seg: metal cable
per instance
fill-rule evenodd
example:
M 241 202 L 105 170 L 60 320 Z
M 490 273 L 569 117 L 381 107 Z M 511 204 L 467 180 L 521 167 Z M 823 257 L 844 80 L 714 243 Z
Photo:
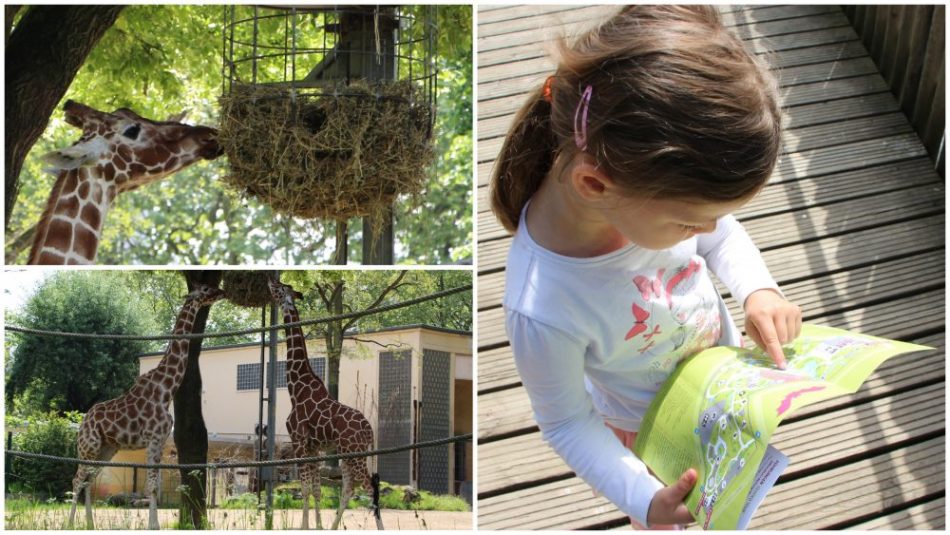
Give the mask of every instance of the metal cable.
M 324 318 L 305 320 L 266 327 L 223 332 L 153 335 L 106 334 L 92 333 L 77 333 L 36 329 L 10 325 L 5 326 L 6 331 L 16 332 L 41 336 L 56 336 L 68 338 L 123 340 L 144 340 L 149 341 L 187 339 L 215 338 L 253 334 L 295 327 L 319 324 L 366 316 L 385 312 L 418 304 L 427 301 L 437 299 L 472 289 L 472 283 L 401 302 L 377 307 L 367 310 L 341 314 Z
M 335 460 L 374 456 L 458 442 L 469 441 L 473 438 L 473 433 L 461 435 L 412 444 L 362 452 L 350 452 L 323 456 L 265 461 L 254 461 L 223 463 L 187 464 L 151 464 L 87 460 L 11 450 L 5 450 L 6 455 L 24 458 L 44 460 L 74 464 L 107 467 L 158 469 L 182 469 L 191 470 L 205 468 L 215 469 L 245 467 L 282 466 L 298 464 L 307 464 Z

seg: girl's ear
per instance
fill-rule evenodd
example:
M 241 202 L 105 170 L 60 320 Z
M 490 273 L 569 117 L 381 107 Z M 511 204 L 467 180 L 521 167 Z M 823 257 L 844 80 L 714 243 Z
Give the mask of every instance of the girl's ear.
M 575 191 L 584 201 L 594 202 L 601 201 L 614 193 L 614 183 L 605 173 L 596 166 L 590 158 L 585 155 L 577 161 L 571 169 L 570 180 Z

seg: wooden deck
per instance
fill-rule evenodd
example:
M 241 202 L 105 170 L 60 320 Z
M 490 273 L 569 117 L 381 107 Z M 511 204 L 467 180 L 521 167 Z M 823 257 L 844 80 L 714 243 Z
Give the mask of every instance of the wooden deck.
M 806 321 L 931 345 L 940 350 L 891 359 L 855 395 L 812 405 L 782 423 L 772 441 L 792 462 L 758 511 L 750 527 L 756 529 L 943 529 L 945 525 L 945 391 L 944 184 L 859 40 L 838 6 L 772 6 L 755 8 L 723 7 L 725 21 L 755 52 L 775 51 L 770 60 L 780 75 L 786 131 L 785 155 L 769 184 L 756 200 L 736 214 L 749 231 L 788 298 L 802 306 Z M 510 239 L 491 214 L 486 194 L 490 171 L 509 123 L 529 90 L 541 83 L 554 67 L 545 54 L 544 39 L 591 24 L 615 8 L 600 6 L 483 6 L 478 10 L 478 476 L 478 525 L 480 529 L 564 529 L 629 528 L 625 516 L 576 477 L 542 440 L 533 420 L 529 402 L 517 376 L 505 334 L 501 307 L 505 259 Z M 742 326 L 742 310 L 727 298 L 737 323 Z

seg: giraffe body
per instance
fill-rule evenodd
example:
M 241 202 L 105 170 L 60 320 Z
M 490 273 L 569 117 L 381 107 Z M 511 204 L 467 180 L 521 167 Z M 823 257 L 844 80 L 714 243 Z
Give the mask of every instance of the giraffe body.
M 202 159 L 214 159 L 222 153 L 216 139 L 217 132 L 210 127 L 186 125 L 176 121 L 151 121 L 127 109 L 106 113 L 72 101 L 67 101 L 64 107 L 66 122 L 83 130 L 81 138 L 70 147 L 50 153 L 44 157 L 58 176 L 37 227 L 28 264 L 90 264 L 94 262 L 105 218 L 117 195 L 168 176 Z
M 120 397 L 95 404 L 86 414 L 80 426 L 77 442 L 77 452 L 80 459 L 109 461 L 119 450 L 147 449 L 147 463 L 154 464 L 160 463 L 163 448 L 172 429 L 173 419 L 169 406 L 185 373 L 190 344 L 188 339 L 176 339 L 169 342 L 164 356 L 156 368 L 138 377 L 131 389 Z M 210 305 L 224 296 L 221 290 L 207 286 L 201 286 L 188 295 L 176 321 L 174 334 L 188 334 L 192 332 L 195 315 L 201 307 Z M 80 491 L 85 488 L 87 529 L 94 529 L 91 502 L 91 484 L 98 472 L 97 468 L 81 465 L 73 481 L 73 500 L 68 526 L 73 526 Z M 149 497 L 149 529 L 158 529 L 157 510 L 157 496 L 159 488 L 159 469 L 148 469 L 146 487 Z
M 318 456 L 335 445 L 339 453 L 368 451 L 372 449 L 374 442 L 373 431 L 368 421 L 361 412 L 331 398 L 325 385 L 310 366 L 302 331 L 299 327 L 287 328 L 287 381 L 292 403 L 287 425 L 296 458 Z M 339 507 L 331 528 L 337 529 L 346 506 L 358 486 L 367 491 L 372 489 L 367 456 L 341 460 L 343 482 Z M 316 527 L 322 529 L 319 511 L 320 493 L 320 479 L 319 464 L 300 465 L 301 491 L 304 499 L 302 529 L 309 529 L 309 496 L 315 496 Z M 269 279 L 269 285 L 272 296 L 281 308 L 285 323 L 300 321 L 293 299 L 301 296 L 289 286 Z

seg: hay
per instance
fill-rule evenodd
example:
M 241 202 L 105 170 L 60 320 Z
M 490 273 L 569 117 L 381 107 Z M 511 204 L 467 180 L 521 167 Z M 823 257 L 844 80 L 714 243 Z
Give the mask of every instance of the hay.
M 222 289 L 227 299 L 238 306 L 251 307 L 260 307 L 271 302 L 271 297 L 268 286 L 266 271 L 255 271 L 227 270 L 222 277 Z
M 382 82 L 371 85 L 359 81 L 323 89 L 323 94 L 293 96 L 287 86 L 233 86 L 230 94 L 221 98 L 222 120 L 218 141 L 229 158 L 230 172 L 223 180 L 243 193 L 258 197 L 276 211 L 304 218 L 327 218 L 341 220 L 357 216 L 377 215 L 391 204 L 397 195 L 420 193 L 426 177 L 426 170 L 433 158 L 430 128 L 432 111 L 427 104 L 410 104 L 416 91 L 410 82 Z

